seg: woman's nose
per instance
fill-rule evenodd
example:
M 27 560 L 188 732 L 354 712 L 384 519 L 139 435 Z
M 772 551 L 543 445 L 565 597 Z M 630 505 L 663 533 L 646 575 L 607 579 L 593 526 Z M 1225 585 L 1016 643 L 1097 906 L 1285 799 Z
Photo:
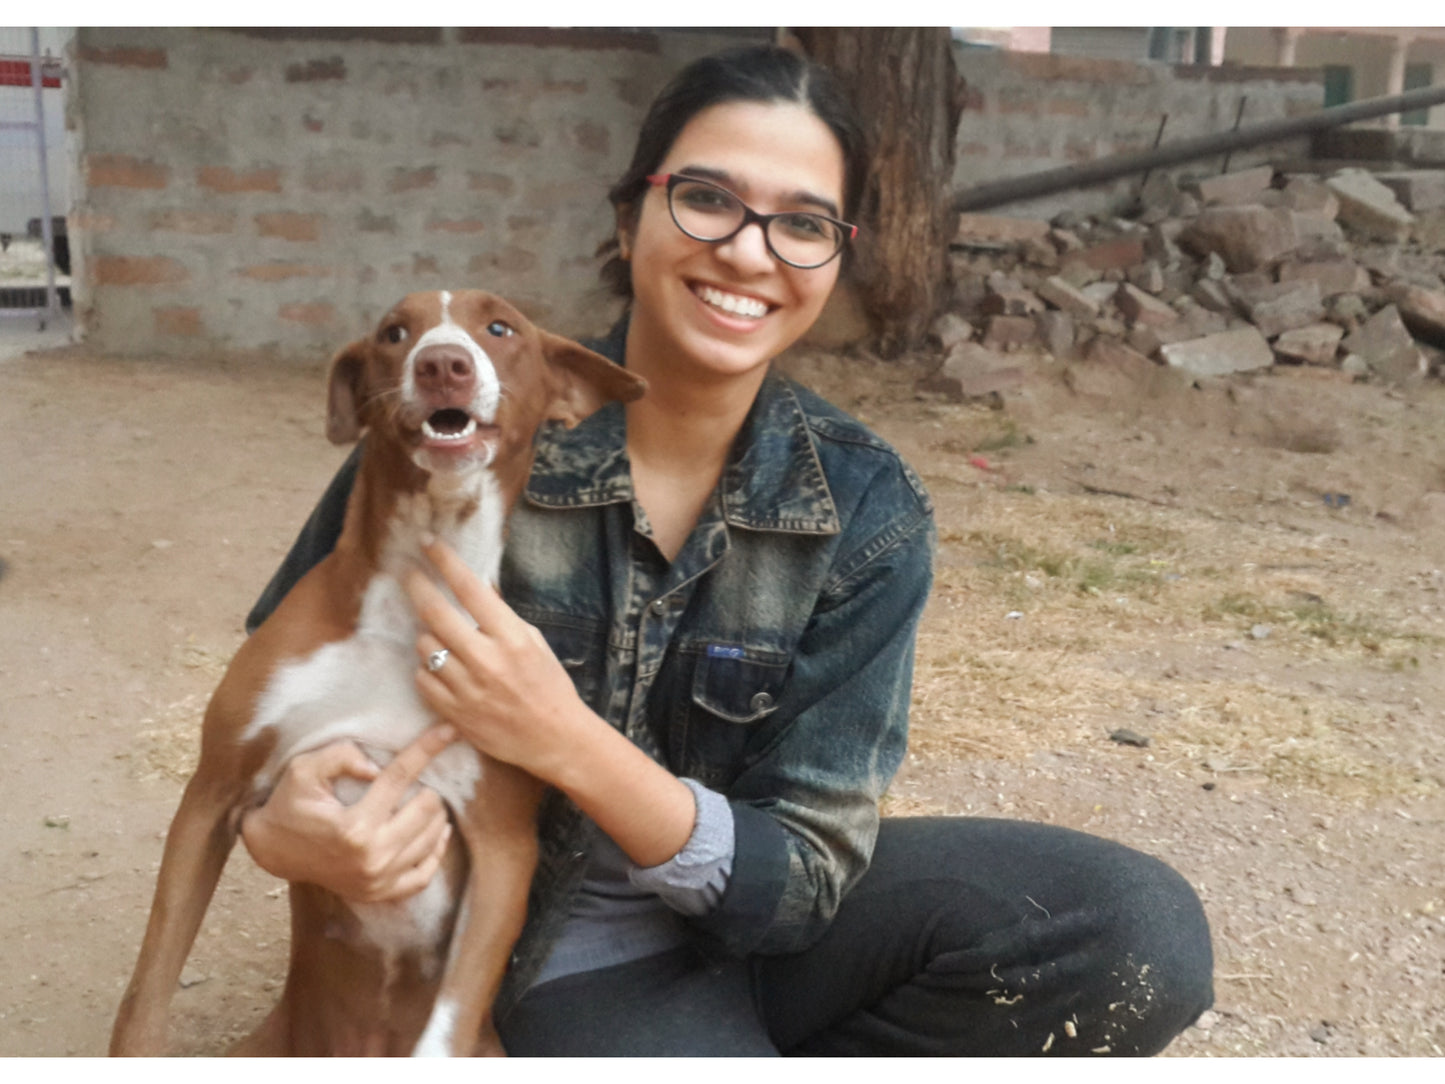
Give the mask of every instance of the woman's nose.
M 731 238 L 715 246 L 719 258 L 741 270 L 757 273 L 772 270 L 775 260 L 767 245 L 762 223 L 750 222 Z

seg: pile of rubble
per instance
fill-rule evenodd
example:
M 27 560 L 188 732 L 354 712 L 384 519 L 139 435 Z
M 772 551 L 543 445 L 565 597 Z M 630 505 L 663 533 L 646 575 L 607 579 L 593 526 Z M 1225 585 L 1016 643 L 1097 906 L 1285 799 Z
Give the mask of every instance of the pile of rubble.
M 1051 221 L 963 214 L 953 251 L 955 302 L 933 328 L 946 359 L 919 387 L 957 399 L 998 395 L 1024 379 L 1018 352 L 1045 352 L 1054 358 L 1129 367 L 1168 365 L 1199 378 L 1286 365 L 1293 371 L 1343 379 L 1377 379 L 1406 388 L 1445 370 L 1445 171 L 1421 170 L 1381 173 L 1346 168 L 1330 176 L 1283 174 L 1264 166 L 1179 184 L 1161 173 L 1144 180 L 1134 217 L 1100 221 L 1065 212 Z

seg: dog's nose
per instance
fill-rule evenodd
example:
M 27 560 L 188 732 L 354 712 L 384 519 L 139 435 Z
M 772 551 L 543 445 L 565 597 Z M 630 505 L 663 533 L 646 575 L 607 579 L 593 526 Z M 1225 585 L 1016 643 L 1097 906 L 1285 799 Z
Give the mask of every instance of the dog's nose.
M 414 358 L 414 376 L 417 387 L 422 393 L 437 395 L 453 395 L 470 397 L 475 390 L 477 377 L 474 363 L 468 352 L 460 347 L 448 344 L 438 344 L 424 349 Z

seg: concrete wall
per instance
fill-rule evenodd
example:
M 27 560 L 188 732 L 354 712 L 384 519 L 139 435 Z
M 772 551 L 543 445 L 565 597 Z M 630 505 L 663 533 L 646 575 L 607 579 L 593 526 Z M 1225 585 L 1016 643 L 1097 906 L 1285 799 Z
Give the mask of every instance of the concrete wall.
M 363 331 L 408 290 L 481 286 L 504 294 L 549 328 L 576 335 L 603 329 L 617 306 L 597 289 L 595 249 L 612 231 L 606 190 L 625 167 L 642 113 L 661 84 L 690 58 L 737 41 L 736 36 L 540 30 L 248 31 L 81 28 L 75 37 L 69 110 L 75 195 L 71 226 L 78 313 L 87 342 L 118 353 L 193 354 L 203 350 L 261 351 L 312 360 Z
M 969 84 L 968 102 L 959 129 L 956 180 L 959 187 L 1033 173 L 1120 153 L 1145 150 L 1153 146 L 1163 115 L 1168 115 L 1163 137 L 1165 143 L 1233 128 L 1240 100 L 1247 97 L 1243 125 L 1316 111 L 1322 102 L 1318 71 L 1274 68 L 1196 67 L 1062 55 L 962 49 L 955 52 L 960 71 Z M 993 209 L 1000 214 L 1049 217 L 1064 209 L 1093 213 L 1122 209 L 1137 191 L 1141 178 L 1137 177 Z M 1231 170 L 1285 155 L 1307 155 L 1308 141 L 1303 139 L 1233 154 Z M 1170 170 L 1179 177 L 1219 172 L 1221 159 L 1206 159 Z

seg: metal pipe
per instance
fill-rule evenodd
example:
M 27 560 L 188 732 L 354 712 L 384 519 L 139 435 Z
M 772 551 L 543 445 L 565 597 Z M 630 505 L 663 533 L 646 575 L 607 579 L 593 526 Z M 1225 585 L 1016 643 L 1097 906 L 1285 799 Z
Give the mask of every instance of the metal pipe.
M 37 28 L 31 28 L 31 46 L 32 58 L 30 67 L 34 96 L 40 184 L 42 203 L 42 238 L 47 268 L 46 316 L 42 317 L 41 330 L 45 329 L 47 320 L 56 318 L 59 310 L 56 277 L 54 237 L 48 174 L 48 152 L 45 125 L 43 93 L 42 61 Z
M 1304 116 L 1267 121 L 1234 131 L 1218 132 L 1183 140 L 1155 150 L 1114 155 L 1080 165 L 1064 167 L 1010 179 L 987 182 L 956 191 L 952 200 L 955 211 L 975 211 L 1030 199 L 1068 189 L 1085 187 L 1149 169 L 1166 167 L 1230 151 L 1252 147 L 1387 114 L 1398 113 L 1445 103 L 1445 84 L 1413 90 L 1397 95 L 1375 98 L 1326 109 Z

